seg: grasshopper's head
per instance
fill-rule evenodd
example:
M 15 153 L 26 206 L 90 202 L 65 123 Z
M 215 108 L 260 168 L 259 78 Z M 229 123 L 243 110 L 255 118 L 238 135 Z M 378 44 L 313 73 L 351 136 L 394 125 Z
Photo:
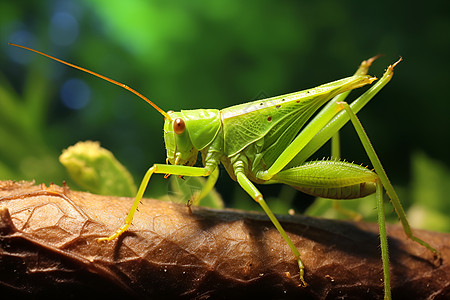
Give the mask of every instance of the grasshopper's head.
M 164 129 L 164 137 L 166 148 L 167 154 L 167 158 L 170 163 L 174 165 L 187 165 L 191 166 L 194 165 L 197 159 L 198 151 L 193 145 L 186 127 L 186 122 L 184 117 L 181 112 L 175 112 L 169 111 L 168 113 L 172 120 L 165 118 Z
M 220 129 L 221 124 L 218 110 L 212 110 L 201 109 L 197 110 L 183 110 L 179 112 L 168 111 L 169 118 L 165 118 L 164 129 L 164 137 L 167 154 L 167 160 L 174 165 L 182 165 L 193 166 L 197 160 L 198 152 L 202 150 L 206 147 L 213 141 Z

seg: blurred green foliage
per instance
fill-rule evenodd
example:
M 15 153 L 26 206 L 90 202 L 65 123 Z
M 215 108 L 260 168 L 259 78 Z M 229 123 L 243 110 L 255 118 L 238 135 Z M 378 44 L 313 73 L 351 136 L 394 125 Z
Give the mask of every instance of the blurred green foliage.
M 137 192 L 137 188 L 131 175 L 128 171 L 114 156 L 111 152 L 101 147 L 98 142 L 87 141 L 80 142 L 63 150 L 63 153 L 59 156 L 59 160 L 65 167 L 68 173 L 78 186 L 85 190 L 95 194 L 120 196 L 125 197 L 134 197 Z
M 69 177 L 57 160 L 61 150 L 81 140 L 98 140 L 128 168 L 138 183 L 151 163 L 165 161 L 162 127 L 164 119 L 147 104 L 121 88 L 20 49 L 8 46 L 7 42 L 23 44 L 96 71 L 132 86 L 151 99 L 165 110 L 200 108 L 222 108 L 268 96 L 273 96 L 308 88 L 353 74 L 362 60 L 380 53 L 385 55 L 375 62 L 369 74 L 380 76 L 386 66 L 402 56 L 405 60 L 398 66 L 393 80 L 359 115 L 393 183 L 401 193 L 401 200 L 408 206 L 417 199 L 422 207 L 437 207 L 437 203 L 444 203 L 448 212 L 449 196 L 435 190 L 440 187 L 417 178 L 417 164 L 422 167 L 420 174 L 434 174 L 437 165 L 442 167 L 436 176 L 448 177 L 450 159 L 448 155 L 450 122 L 447 115 L 450 107 L 445 86 L 450 82 L 448 55 L 450 48 L 450 2 L 433 0 L 425 5 L 418 1 L 405 3 L 388 1 L 369 3 L 358 1 L 217 1 L 113 1 L 95 0 L 85 1 L 56 0 L 52 1 L 1 1 L 0 9 L 0 179 L 31 180 L 60 183 Z M 368 161 L 351 127 L 345 126 L 341 139 L 342 157 L 362 164 Z M 228 177 L 222 169 L 218 188 L 223 197 L 239 207 L 254 204 Z M 149 189 L 149 196 L 166 195 L 171 186 L 160 176 L 153 176 Z M 290 195 L 292 203 L 278 211 L 284 211 L 292 205 L 299 212 L 310 198 L 283 190 L 283 195 Z M 271 191 L 272 187 L 262 187 L 263 193 L 278 199 L 279 190 Z M 449 218 L 444 214 L 438 229 L 448 228 Z M 313 159 L 329 155 L 329 149 L 325 149 Z

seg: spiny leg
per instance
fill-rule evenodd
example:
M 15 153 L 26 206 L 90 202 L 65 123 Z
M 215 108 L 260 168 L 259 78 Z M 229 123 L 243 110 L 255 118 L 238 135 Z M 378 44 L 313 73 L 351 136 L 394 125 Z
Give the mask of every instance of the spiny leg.
M 417 237 L 413 234 L 406 216 L 398 196 L 395 191 L 371 143 L 369 138 L 364 130 L 362 125 L 356 115 L 347 103 L 343 102 L 339 104 L 341 104 L 349 116 L 351 121 L 368 156 L 373 166 L 379 177 L 381 182 L 390 198 L 396 212 L 401 222 L 405 232 L 408 237 L 414 241 L 425 247 L 437 255 L 439 260 L 441 257 L 441 253 L 424 241 Z
M 380 180 L 377 180 L 376 194 L 377 204 L 378 220 L 380 239 L 380 243 L 381 249 L 383 270 L 384 282 L 384 300 L 391 299 L 390 279 L 389 260 L 389 256 L 386 230 L 385 219 L 384 203 L 383 198 L 383 188 Z
M 126 218 L 125 224 L 120 227 L 115 233 L 108 237 L 99 238 L 98 240 L 99 242 L 106 241 L 110 241 L 118 237 L 122 234 L 128 229 L 132 222 L 133 218 L 141 199 L 142 199 L 145 190 L 152 175 L 156 173 L 163 174 L 167 174 L 185 176 L 208 176 L 212 172 L 205 168 L 175 165 L 159 164 L 154 164 L 146 173 L 142 181 L 134 201 L 131 209 Z
M 247 177 L 244 173 L 242 167 L 235 167 L 235 173 L 238 182 L 243 189 L 261 206 L 283 238 L 286 242 L 290 248 L 296 259 L 299 267 L 300 280 L 302 285 L 306 287 L 308 285 L 304 279 L 304 265 L 300 257 L 300 253 L 291 240 L 277 219 L 264 200 L 262 195 L 258 189 L 254 185 Z

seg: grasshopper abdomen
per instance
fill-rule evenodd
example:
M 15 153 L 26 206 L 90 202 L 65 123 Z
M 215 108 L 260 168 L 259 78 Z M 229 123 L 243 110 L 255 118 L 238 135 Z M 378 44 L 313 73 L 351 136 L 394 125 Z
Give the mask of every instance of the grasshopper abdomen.
M 321 161 L 315 161 L 306 163 L 299 166 L 287 169 L 280 172 L 273 177 L 275 181 L 289 185 L 305 193 L 318 197 L 337 199 L 351 199 L 360 198 L 372 194 L 376 191 L 376 180 L 378 180 L 378 175 L 371 170 L 365 167 L 351 163 L 335 160 L 323 160 Z

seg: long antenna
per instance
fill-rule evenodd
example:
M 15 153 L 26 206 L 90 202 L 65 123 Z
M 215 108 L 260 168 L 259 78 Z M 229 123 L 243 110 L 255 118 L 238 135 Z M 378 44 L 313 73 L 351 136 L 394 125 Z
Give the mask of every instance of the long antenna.
M 74 68 L 88 73 L 94 76 L 98 77 L 123 88 L 133 93 L 139 97 L 144 100 L 152 106 L 166 118 L 171 121 L 171 117 L 164 111 L 151 101 L 140 93 L 126 85 L 104 76 L 79 66 L 70 63 L 41 52 L 18 44 L 8 43 L 9 45 L 25 49 L 31 51 L 49 58 L 56 61 Z

